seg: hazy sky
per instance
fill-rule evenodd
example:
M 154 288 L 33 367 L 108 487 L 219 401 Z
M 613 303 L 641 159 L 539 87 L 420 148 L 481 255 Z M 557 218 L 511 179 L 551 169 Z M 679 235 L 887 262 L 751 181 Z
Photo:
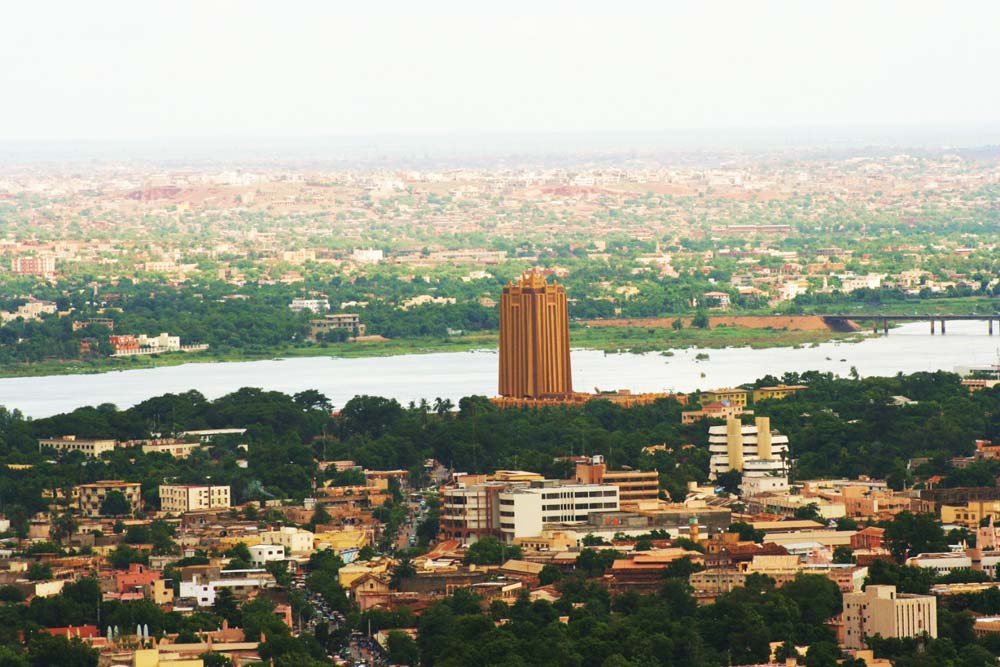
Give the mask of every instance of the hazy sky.
M 290 135 L 448 132 L 633 130 L 834 125 L 974 125 L 1000 122 L 1000 2 L 778 2 L 600 3 L 492 2 L 502 13 L 470 12 L 468 6 L 482 3 L 301 1 L 244 2 L 16 2 L 5 5 L 0 59 L 0 139 L 106 139 L 234 135 Z M 608 13 L 611 7 L 629 8 L 629 13 Z M 372 7 L 350 12 L 348 4 Z

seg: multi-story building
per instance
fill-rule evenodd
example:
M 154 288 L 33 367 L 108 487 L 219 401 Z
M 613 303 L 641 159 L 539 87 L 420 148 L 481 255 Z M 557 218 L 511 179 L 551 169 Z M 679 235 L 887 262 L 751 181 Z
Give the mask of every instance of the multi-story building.
M 539 482 L 533 482 L 529 485 L 501 491 L 498 496 L 500 533 L 505 541 L 510 542 L 517 538 L 540 536 L 546 523 L 572 524 L 587 522 L 590 512 L 617 512 L 620 508 L 618 487 L 611 484 L 587 484 L 565 483 L 554 480 L 546 480 Z
M 686 425 L 692 424 L 701 419 L 721 419 L 726 420 L 732 418 L 737 418 L 747 414 L 752 415 L 753 411 L 739 405 L 732 405 L 725 402 L 716 401 L 702 403 L 702 409 L 698 410 L 685 411 L 681 413 L 681 423 Z
M 937 638 L 937 620 L 936 597 L 928 595 L 898 594 L 895 586 L 869 585 L 863 593 L 848 593 L 843 596 L 844 646 L 851 649 L 861 649 L 866 647 L 865 638 L 880 635 L 884 638 L 898 638 L 917 637 L 925 634 L 933 638 Z
M 533 271 L 523 275 L 517 283 L 508 283 L 503 289 L 501 298 L 499 348 L 499 396 L 520 399 L 538 399 L 567 397 L 573 393 L 569 340 L 567 297 L 565 288 L 557 283 L 549 284 L 541 274 Z
M 128 482 L 120 480 L 107 480 L 75 486 L 74 491 L 78 498 L 78 509 L 83 516 L 90 517 L 101 517 L 101 506 L 108 494 L 113 491 L 117 491 L 123 494 L 130 506 L 129 513 L 133 512 L 141 506 L 141 485 L 137 482 Z
M 603 456 L 596 455 L 586 462 L 580 462 L 576 464 L 575 478 L 578 483 L 587 484 L 609 484 L 617 486 L 619 490 L 619 500 L 622 506 L 635 505 L 641 501 L 658 499 L 659 489 L 659 474 L 655 471 L 638 471 L 634 470 L 620 471 L 607 471 Z
M 479 484 L 463 485 L 445 490 L 442 495 L 440 522 L 440 530 L 444 538 L 473 542 L 486 535 L 499 536 L 499 512 L 498 493 L 509 488 L 511 484 L 504 482 L 485 482 Z
M 28 276 L 48 276 L 55 273 L 55 258 L 47 255 L 40 255 L 36 256 L 17 257 L 12 260 L 11 270 L 15 275 Z
M 334 330 L 346 330 L 350 335 L 355 337 L 365 335 L 366 326 L 360 322 L 360 316 L 355 313 L 339 313 L 337 314 L 327 314 L 321 319 L 316 319 L 310 320 L 310 337 L 315 339 L 319 336 Z
M 162 512 L 177 514 L 193 511 L 217 508 L 227 508 L 231 506 L 231 490 L 228 486 L 190 485 L 160 485 L 159 490 Z
M 764 400 L 782 399 L 792 394 L 807 388 L 805 385 L 782 385 L 766 387 L 761 387 L 753 390 L 752 394 L 754 403 Z
M 78 438 L 74 435 L 67 435 L 62 437 L 39 439 L 39 451 L 53 450 L 59 453 L 67 453 L 75 451 L 79 451 L 87 456 L 96 458 L 107 452 L 113 451 L 118 443 L 112 439 L 88 439 Z
M 701 397 L 702 404 L 716 402 L 726 403 L 731 406 L 737 406 L 745 408 L 748 404 L 749 391 L 744 389 L 734 388 L 723 388 L 710 391 L 702 392 Z
M 713 426 L 709 427 L 710 476 L 713 480 L 720 474 L 733 470 L 739 470 L 743 476 L 742 491 L 749 496 L 767 492 L 784 491 L 788 490 L 788 440 L 786 436 L 771 431 L 769 417 L 756 417 L 754 425 L 743 425 L 739 419 L 730 418 L 725 426 Z

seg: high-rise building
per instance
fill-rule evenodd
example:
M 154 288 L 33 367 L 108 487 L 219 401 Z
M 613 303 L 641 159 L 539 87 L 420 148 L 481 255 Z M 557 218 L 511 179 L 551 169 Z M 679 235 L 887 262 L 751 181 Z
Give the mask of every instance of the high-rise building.
M 741 471 L 743 481 L 741 488 L 745 495 L 751 496 L 759 493 L 788 490 L 788 437 L 771 430 L 769 417 L 756 417 L 753 425 L 743 425 L 739 418 L 730 417 L 725 426 L 713 426 L 709 427 L 710 479 L 716 479 L 720 474 L 733 470 Z
M 543 276 L 534 271 L 522 275 L 517 284 L 509 283 L 503 290 L 501 300 L 499 350 L 499 392 L 502 397 L 536 399 L 567 397 L 573 393 L 570 356 L 567 301 L 565 288 L 557 283 L 548 284 Z

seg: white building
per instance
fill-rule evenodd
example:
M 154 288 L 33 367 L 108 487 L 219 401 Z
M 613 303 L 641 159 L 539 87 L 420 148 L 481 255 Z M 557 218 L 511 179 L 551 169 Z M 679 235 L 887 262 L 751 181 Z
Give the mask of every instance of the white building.
M 351 258 L 355 262 L 361 264 L 376 264 L 380 262 L 384 259 L 384 252 L 380 249 L 363 249 L 357 248 L 353 250 Z
M 289 306 L 290 310 L 295 313 L 299 313 L 305 310 L 308 310 L 316 314 L 320 314 L 330 310 L 330 302 L 326 299 L 316 299 L 294 298 Z
M 725 426 L 713 426 L 709 427 L 710 477 L 714 480 L 718 475 L 735 469 L 743 474 L 742 492 L 749 497 L 762 493 L 788 490 L 788 437 L 771 430 L 769 417 L 756 417 L 754 425 L 745 425 L 737 418 L 729 418 Z
M 895 586 L 869 585 L 864 592 L 843 594 L 844 644 L 848 649 L 866 649 L 865 637 L 880 635 L 884 638 L 899 638 L 916 637 L 926 634 L 933 638 L 937 638 L 937 621 L 936 598 L 931 595 L 898 594 Z
M 314 539 L 314 533 L 296 527 L 284 526 L 277 530 L 265 531 L 260 533 L 261 542 L 265 544 L 280 545 L 284 547 L 287 553 L 296 554 L 309 553 L 313 551 Z
M 181 581 L 179 594 L 181 598 L 193 598 L 197 601 L 197 605 L 201 607 L 214 605 L 217 592 L 224 588 L 229 588 L 237 599 L 245 599 L 250 592 L 273 587 L 275 583 L 274 577 L 264 569 L 251 569 L 249 570 L 228 570 L 215 577 L 209 577 L 205 575 L 194 575 L 190 581 Z
M 167 513 L 178 514 L 186 512 L 216 508 L 227 508 L 231 506 L 231 490 L 229 486 L 187 485 L 160 485 L 159 490 L 162 511 Z
M 251 557 L 251 564 L 257 567 L 262 567 L 271 562 L 282 561 L 286 559 L 285 547 L 279 544 L 259 544 L 248 547 Z
M 620 510 L 618 486 L 609 484 L 565 484 L 552 480 L 545 480 L 538 482 L 531 482 L 529 486 L 502 491 L 498 494 L 501 536 L 509 543 L 517 538 L 534 537 L 542 534 L 544 524 L 549 523 L 569 524 L 586 522 L 590 512 L 611 512 Z

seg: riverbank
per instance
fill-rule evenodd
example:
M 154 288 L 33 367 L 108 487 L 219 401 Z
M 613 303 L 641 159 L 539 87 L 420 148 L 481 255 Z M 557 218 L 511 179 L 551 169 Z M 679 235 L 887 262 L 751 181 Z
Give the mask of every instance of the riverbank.
M 498 344 L 496 332 L 488 332 L 449 337 L 429 337 L 336 343 L 320 343 L 262 350 L 210 350 L 194 353 L 177 353 L 119 358 L 97 358 L 89 360 L 49 360 L 42 362 L 4 365 L 0 370 L 0 378 L 63 375 L 90 374 L 201 363 L 245 362 L 281 358 L 323 357 L 346 358 L 384 357 L 418 354 L 495 350 Z M 697 347 L 715 349 L 730 347 L 768 348 L 809 346 L 832 340 L 860 341 L 861 335 L 821 330 L 750 329 L 727 326 L 706 329 L 688 328 L 679 329 L 626 326 L 598 327 L 575 323 L 571 328 L 572 348 L 618 353 L 664 352 Z

